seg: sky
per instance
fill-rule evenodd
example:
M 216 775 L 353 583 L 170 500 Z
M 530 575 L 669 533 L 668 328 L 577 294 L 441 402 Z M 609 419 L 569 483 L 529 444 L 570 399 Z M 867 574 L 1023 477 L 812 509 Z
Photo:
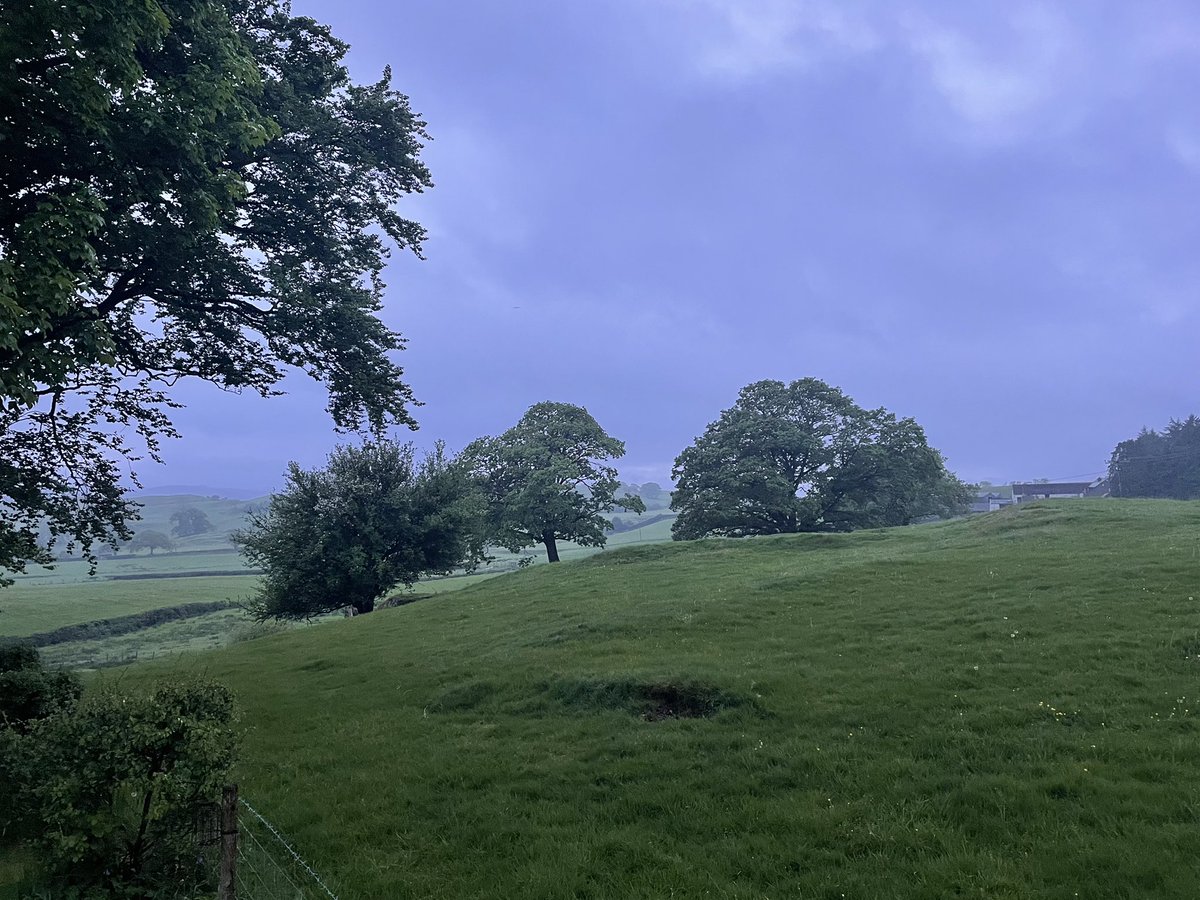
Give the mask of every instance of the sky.
M 1101 474 L 1115 443 L 1194 412 L 1200 270 L 1200 6 L 1193 3 L 860 2 L 788 0 L 598 0 L 594 2 L 294 0 L 293 11 L 326 23 L 352 47 L 347 61 L 356 82 L 374 81 L 386 64 L 433 137 L 423 154 L 437 186 L 399 207 L 429 229 L 424 260 L 397 252 L 388 266 L 385 320 L 410 341 L 400 360 L 419 400 L 417 445 L 445 439 L 452 450 L 513 425 L 531 404 L 548 399 L 582 405 L 628 450 L 618 465 L 626 481 L 668 483 L 674 458 L 754 380 L 820 377 L 860 403 L 917 419 L 954 472 L 966 480 L 1080 479 Z M 146 486 L 202 484 L 250 493 L 280 488 L 288 460 L 317 467 L 337 442 L 321 387 L 296 376 L 285 383 L 289 396 L 265 401 L 196 384 L 181 391 L 180 439 L 165 448 L 166 464 L 141 469 Z

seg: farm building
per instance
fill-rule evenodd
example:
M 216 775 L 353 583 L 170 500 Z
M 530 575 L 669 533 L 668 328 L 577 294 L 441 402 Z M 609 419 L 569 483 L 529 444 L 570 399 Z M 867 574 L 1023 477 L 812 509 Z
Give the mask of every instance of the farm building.
M 1016 483 L 1012 485 L 1013 502 L 1018 503 L 1041 499 L 1060 499 L 1108 496 L 1108 485 L 1106 479 L 1098 479 L 1091 482 L 1050 482 Z

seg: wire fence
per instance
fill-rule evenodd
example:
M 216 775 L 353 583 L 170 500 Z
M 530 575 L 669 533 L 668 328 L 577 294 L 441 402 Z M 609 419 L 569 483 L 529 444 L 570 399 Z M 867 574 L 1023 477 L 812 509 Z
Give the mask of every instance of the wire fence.
M 271 822 L 243 798 L 239 798 L 240 808 L 238 818 L 238 855 L 236 873 L 236 897 L 241 900 L 337 900 L 337 896 L 314 869 L 301 856 L 294 847 Z

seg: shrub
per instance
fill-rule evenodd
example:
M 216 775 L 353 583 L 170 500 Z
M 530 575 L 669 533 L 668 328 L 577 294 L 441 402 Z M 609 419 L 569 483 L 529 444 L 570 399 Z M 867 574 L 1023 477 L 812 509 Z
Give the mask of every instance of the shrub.
M 205 888 L 213 867 L 202 864 L 197 825 L 211 816 L 235 756 L 234 701 L 227 688 L 209 681 L 164 683 L 148 693 L 129 695 L 103 688 L 31 725 L 24 735 L 9 729 L 4 740 L 8 772 L 32 842 L 50 883 L 77 898 L 191 896 Z
M 73 704 L 80 694 L 81 687 L 78 678 L 71 673 L 49 670 L 44 667 L 36 649 L 28 644 L 0 645 L 0 727 L 25 732 L 33 721 L 46 717 L 61 707 Z

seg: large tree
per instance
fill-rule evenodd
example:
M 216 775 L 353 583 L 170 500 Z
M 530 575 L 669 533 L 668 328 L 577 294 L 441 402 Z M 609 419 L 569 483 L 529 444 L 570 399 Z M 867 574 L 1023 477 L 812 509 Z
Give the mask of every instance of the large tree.
M 170 519 L 172 526 L 172 534 L 178 537 L 184 537 L 207 533 L 213 529 L 213 525 L 203 510 L 190 506 L 172 513 Z
M 544 402 L 532 405 L 515 426 L 497 437 L 482 438 L 468 446 L 463 453 L 486 490 L 488 500 L 487 531 L 490 540 L 514 553 L 541 543 L 550 562 L 559 562 L 557 542 L 564 539 L 586 546 L 604 546 L 606 532 L 613 524 L 602 515 L 617 507 L 640 513 L 646 509 L 642 499 L 631 495 L 615 496 L 621 485 L 617 470 L 606 462 L 624 455 L 624 442 L 608 435 L 585 408 L 566 403 Z
M 286 370 L 297 368 L 328 385 L 330 414 L 338 428 L 381 430 L 393 424 L 411 425 L 411 393 L 391 355 L 404 341 L 380 321 L 383 267 L 391 245 L 419 252 L 424 230 L 393 210 L 397 200 L 432 183 L 420 159 L 425 126 L 391 85 L 387 69 L 375 84 L 354 85 L 342 61 L 348 47 L 313 19 L 292 16 L 286 3 L 268 0 L 28 0 L 0 5 L 0 507 L 0 568 L 20 571 L 26 561 L 49 562 L 55 537 L 89 552 L 94 542 L 124 539 L 136 510 L 118 486 L 143 447 L 156 456 L 160 437 L 172 436 L 170 387 L 183 377 L 203 379 L 228 390 L 272 395 Z
M 671 530 L 676 540 L 715 535 L 735 536 L 823 530 L 830 531 L 903 524 L 924 516 L 961 511 L 970 496 L 967 487 L 946 471 L 941 455 L 928 445 L 924 432 L 916 422 L 881 409 L 863 410 L 840 390 L 812 377 L 788 383 L 766 380 L 744 387 L 737 402 L 676 458 L 673 473 L 677 483 L 671 506 L 680 513 Z
M 174 543 L 168 535 L 156 530 L 139 530 L 125 546 L 130 552 L 134 553 L 144 550 L 148 550 L 151 557 L 157 549 L 169 551 L 175 548 Z
M 423 574 L 447 574 L 459 567 L 469 568 L 483 559 L 481 530 L 482 497 L 465 467 L 446 456 L 441 445 L 418 463 L 411 445 L 384 440 L 334 449 L 323 469 L 305 470 L 291 462 L 284 491 L 271 495 L 266 511 L 251 514 L 249 525 L 232 537 L 249 561 L 265 571 L 256 602 L 259 618 L 301 619 L 351 606 L 358 614 L 370 612 L 385 594 L 400 583 L 410 586 Z

